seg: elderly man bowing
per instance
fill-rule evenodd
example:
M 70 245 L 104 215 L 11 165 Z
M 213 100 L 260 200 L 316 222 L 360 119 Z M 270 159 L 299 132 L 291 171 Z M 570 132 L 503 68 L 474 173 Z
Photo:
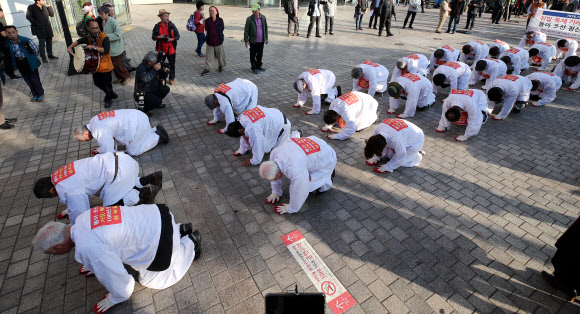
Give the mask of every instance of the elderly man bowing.
M 321 98 L 324 98 L 324 101 L 329 103 L 333 101 L 336 97 L 341 95 L 341 86 L 334 87 L 336 79 L 334 73 L 328 70 L 318 69 L 313 69 L 304 72 L 300 75 L 298 80 L 295 81 L 293 87 L 299 93 L 297 103 L 293 107 L 298 108 L 303 106 L 307 99 L 307 93 L 310 92 L 312 96 L 313 108 L 305 114 L 309 115 L 318 114 L 321 108 Z
M 353 135 L 356 131 L 360 131 L 372 125 L 378 118 L 377 112 L 378 102 L 370 95 L 353 91 L 339 97 L 332 102 L 329 109 L 324 116 L 324 122 L 327 124 L 321 129 L 323 132 L 330 131 L 336 123 L 344 130 L 340 133 L 332 135 L 327 135 L 327 138 L 332 139 L 343 140 L 348 138 Z
M 78 160 L 61 167 L 50 176 L 41 178 L 36 181 L 33 191 L 37 198 L 50 198 L 59 197 L 61 203 L 66 205 L 67 209 L 59 214 L 57 218 L 61 219 L 68 215 L 70 216 L 71 224 L 75 224 L 75 219 L 82 213 L 90 209 L 89 196 L 98 195 L 103 201 L 103 206 L 120 205 L 130 206 L 141 203 L 152 202 L 162 185 L 162 172 L 156 172 L 145 177 L 138 177 L 139 167 L 138 163 L 129 156 L 123 153 L 109 153 Z
M 187 272 L 192 262 L 201 255 L 201 237 L 199 231 L 192 231 L 191 224 L 176 224 L 173 215 L 165 205 L 142 205 L 133 207 L 118 206 L 106 207 L 95 207 L 80 214 L 74 227 L 57 222 L 49 222 L 39 230 L 32 242 L 36 250 L 53 255 L 63 255 L 75 248 L 75 259 L 84 265 L 79 272 L 93 272 L 108 292 L 103 299 L 94 306 L 94 313 L 103 313 L 116 304 L 127 301 L 134 291 L 135 278 L 126 271 L 125 264 L 138 271 L 138 280 L 141 285 L 154 289 L 165 289 L 177 283 Z
M 383 93 L 387 89 L 388 83 L 389 71 L 383 66 L 368 60 L 366 60 L 351 71 L 351 75 L 353 79 L 353 91 L 359 91 L 362 89 L 367 89 L 370 96 L 374 96 L 376 92 Z
M 170 141 L 167 133 L 161 125 L 151 129 L 148 116 L 140 110 L 132 109 L 125 109 L 119 110 L 103 112 L 92 118 L 88 124 L 83 126 L 77 127 L 73 130 L 73 137 L 82 142 L 96 139 L 99 145 L 98 149 L 93 150 L 94 153 L 116 152 L 115 141 L 125 146 L 127 153 L 133 156 L 137 156 L 153 148 L 160 143 L 166 144 Z
M 218 130 L 218 133 L 222 134 L 226 132 L 229 124 L 235 121 L 235 118 L 243 112 L 256 107 L 258 99 L 258 90 L 255 84 L 248 80 L 239 78 L 226 84 L 220 84 L 211 95 L 206 96 L 205 101 L 206 106 L 213 111 L 214 119 L 206 123 L 209 125 L 213 125 L 220 121 L 223 114 L 225 116 L 226 126 L 222 129 Z
M 290 181 L 290 199 L 289 204 L 284 204 L 275 207 L 275 212 L 279 214 L 294 213 L 298 212 L 306 200 L 310 193 L 322 193 L 328 191 L 333 185 L 334 170 L 337 162 L 336 154 L 332 147 L 327 144 L 324 140 L 314 136 L 304 138 L 292 138 L 273 150 L 270 155 L 270 160 L 261 164 L 259 171 L 261 178 L 271 181 L 272 193 L 266 200 L 266 203 L 271 204 L 278 202 L 283 193 L 282 188 L 283 183 L 282 176 L 286 176 Z

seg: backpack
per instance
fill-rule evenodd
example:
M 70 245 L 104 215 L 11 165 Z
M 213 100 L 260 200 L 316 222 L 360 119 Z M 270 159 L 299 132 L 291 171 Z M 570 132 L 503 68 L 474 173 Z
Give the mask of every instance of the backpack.
M 193 14 L 191 14 L 188 20 L 186 25 L 186 29 L 189 31 L 194 31 L 196 30 L 196 26 L 194 22 L 194 17 L 195 13 Z
M 289 14 L 294 14 L 293 0 L 283 0 L 283 4 L 284 10 L 285 13 L 291 15 Z
M 87 19 L 86 18 L 86 13 L 83 17 L 83 19 L 77 23 L 76 28 L 76 29 L 78 36 L 82 38 L 87 36 L 88 34 L 88 30 L 86 24 Z

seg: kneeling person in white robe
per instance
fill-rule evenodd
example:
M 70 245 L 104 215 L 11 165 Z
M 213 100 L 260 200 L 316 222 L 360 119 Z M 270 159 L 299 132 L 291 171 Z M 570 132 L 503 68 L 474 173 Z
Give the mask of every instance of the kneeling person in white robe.
M 137 156 L 153 148 L 160 143 L 165 144 L 169 143 L 169 137 L 166 131 L 159 123 L 156 128 L 151 128 L 148 116 L 140 110 L 132 109 L 124 109 L 104 112 L 92 118 L 88 124 L 83 126 L 77 127 L 73 130 L 73 137 L 82 142 L 96 139 L 99 145 L 98 149 L 93 150 L 94 154 L 99 153 L 116 152 L 115 141 L 120 144 L 125 146 L 126 152 L 130 155 Z
M 94 313 L 103 313 L 113 306 L 129 299 L 134 290 L 135 278 L 125 270 L 124 263 L 138 272 L 138 282 L 143 286 L 154 289 L 165 289 L 177 283 L 187 272 L 192 262 L 201 255 L 201 237 L 198 230 L 192 231 L 191 224 L 176 224 L 173 215 L 165 205 L 142 205 L 133 207 L 120 206 L 104 207 L 95 207 L 86 211 L 77 217 L 77 223 L 71 227 L 59 222 L 49 222 L 39 230 L 32 242 L 36 250 L 53 255 L 64 255 L 75 249 L 75 259 L 82 264 L 81 273 L 92 272 L 108 292 L 104 298 L 94 306 Z
M 563 38 L 561 39 L 560 39 L 556 42 L 557 54 L 555 58 L 559 59 L 563 59 L 571 56 L 575 56 L 578 47 L 578 43 L 576 40 L 568 38 Z
M 532 86 L 530 98 L 530 105 L 535 106 L 543 106 L 548 104 L 552 102 L 556 97 L 556 93 L 560 88 L 562 84 L 562 80 L 557 76 L 549 72 L 545 72 L 537 71 L 525 77 L 532 81 Z
M 549 65 L 551 61 L 556 55 L 556 47 L 548 43 L 536 43 L 528 50 L 529 58 L 533 65 L 542 65 L 537 69 L 541 71 L 545 70 Z
M 578 74 L 580 70 L 580 57 L 576 56 L 570 56 L 559 62 L 555 69 L 553 73 L 564 81 L 572 83 L 568 88 L 568 90 L 574 90 L 580 86 L 580 79 L 578 79 Z
M 493 117 L 494 120 L 504 120 L 511 112 L 518 113 L 524 108 L 529 99 L 532 84 L 530 80 L 524 76 L 514 75 L 505 75 L 493 81 L 490 88 L 487 93 L 488 100 L 488 110 L 493 111 L 496 103 L 504 103 L 501 112 Z
M 429 72 L 434 69 L 435 69 L 449 61 L 458 61 L 460 51 L 447 45 L 445 45 L 436 49 L 431 55 L 430 59 L 429 68 Z
M 487 99 L 486 95 L 483 91 L 470 89 L 468 90 L 452 90 L 450 94 L 445 100 L 442 109 L 442 113 L 437 132 L 444 132 L 450 128 L 452 122 L 467 124 L 465 134 L 460 136 L 455 137 L 455 140 L 461 142 L 469 138 L 478 134 L 482 124 L 486 122 L 488 118 L 487 103 Z M 465 114 L 467 117 L 465 120 Z
M 521 71 L 529 69 L 529 63 L 528 65 L 529 56 L 529 52 L 522 48 L 511 48 L 507 50 L 500 55 L 500 60 L 506 64 L 507 68 L 507 73 L 509 74 L 520 75 Z
M 398 118 L 413 117 L 417 109 L 422 110 L 429 108 L 435 101 L 435 95 L 432 91 L 432 83 L 426 78 L 416 74 L 408 73 L 398 78 L 393 82 L 390 83 L 388 89 L 387 89 L 390 96 L 389 103 L 389 108 L 387 113 L 394 114 L 399 105 L 400 99 L 406 99 L 404 114 L 397 115 Z
M 271 204 L 278 202 L 282 193 L 283 180 L 280 179 L 285 176 L 291 181 L 289 190 L 290 200 L 288 204 L 284 204 L 275 207 L 275 212 L 279 214 L 291 213 L 295 213 L 299 211 L 309 195 L 313 193 L 319 194 L 327 191 L 332 188 L 334 175 L 334 171 L 337 161 L 336 152 L 323 140 L 315 136 L 311 136 L 306 138 L 292 138 L 288 140 L 280 146 L 272 150 L 269 161 L 262 163 L 259 169 L 260 176 L 264 179 L 271 181 L 272 193 L 266 200 L 266 203 Z
M 462 51 L 460 55 L 459 61 L 465 63 L 469 60 L 473 61 L 470 64 L 476 63 L 479 60 L 485 58 L 489 51 L 489 49 L 487 45 L 480 41 L 471 41 L 462 47 Z
M 351 76 L 353 79 L 353 91 L 359 91 L 362 89 L 366 89 L 369 95 L 374 97 L 376 92 L 382 93 L 386 90 L 388 83 L 389 71 L 383 66 L 370 61 L 371 60 L 367 60 L 351 71 Z
M 387 172 L 391 172 L 400 167 L 413 167 L 419 165 L 422 159 L 423 152 L 422 149 L 424 142 L 424 136 L 423 132 L 419 127 L 408 121 L 399 119 L 386 119 L 375 128 L 373 135 L 367 141 L 364 150 L 367 165 L 376 165 L 382 158 L 386 157 L 390 159 L 387 163 L 379 167 L 375 167 L 374 171 L 380 173 Z
M 520 48 L 525 48 L 526 45 L 530 46 L 530 47 L 537 43 L 546 42 L 548 36 L 544 33 L 532 31 L 527 31 L 522 37 L 518 46 Z
M 500 54 L 507 50 L 511 49 L 510 48 L 509 44 L 505 43 L 505 42 L 498 39 L 494 40 L 489 46 L 489 57 L 494 59 L 498 59 Z
M 437 68 L 433 73 L 433 93 L 437 96 L 438 87 L 447 88 L 449 86 L 451 90 L 456 89 L 468 89 L 470 77 L 471 77 L 471 71 L 470 67 L 466 64 L 462 62 L 448 62 L 443 65 Z
M 425 55 L 421 54 L 412 54 L 399 59 L 394 70 L 391 78 L 391 82 L 393 81 L 402 75 L 409 73 L 417 74 L 422 76 L 426 76 L 429 72 L 429 59 Z
M 480 88 L 487 90 L 491 84 L 495 79 L 499 77 L 507 74 L 507 66 L 503 61 L 495 59 L 489 58 L 488 58 L 477 61 L 473 67 L 470 79 L 469 86 L 472 86 L 476 84 L 479 79 L 485 79 L 485 85 Z
M 312 96 L 313 109 L 305 113 L 308 115 L 319 114 L 321 107 L 321 98 L 325 97 L 324 102 L 331 103 L 336 97 L 341 95 L 341 87 L 339 86 L 334 87 L 336 79 L 334 73 L 328 70 L 318 69 L 313 69 L 302 73 L 297 81 L 294 82 L 293 87 L 299 93 L 297 103 L 293 107 L 298 108 L 303 106 L 307 100 L 307 93 L 310 92 Z
M 327 135 L 327 138 L 332 139 L 343 140 L 348 138 L 356 132 L 363 130 L 373 124 L 378 118 L 377 114 L 378 102 L 370 95 L 354 91 L 343 95 L 334 100 L 331 104 L 329 110 L 325 113 L 324 118 L 326 125 L 321 129 L 323 132 L 330 131 L 336 123 L 344 130 L 337 134 Z
M 224 128 L 218 130 L 218 133 L 222 134 L 226 132 L 229 124 L 235 121 L 236 117 L 245 111 L 253 108 L 257 106 L 258 98 L 258 90 L 255 84 L 248 80 L 239 78 L 226 84 L 221 84 L 215 89 L 213 94 L 206 96 L 205 101 L 206 106 L 213 111 L 214 119 L 206 123 L 209 125 L 213 125 L 220 121 L 222 116 L 225 116 L 225 120 L 226 124 Z
M 156 172 L 145 177 L 139 177 L 139 164 L 127 154 L 119 152 L 99 154 L 95 156 L 78 160 L 61 167 L 50 176 L 41 178 L 36 181 L 33 191 L 37 198 L 50 198 L 59 197 L 61 203 L 66 205 L 67 209 L 59 214 L 57 218 L 62 219 L 68 214 L 72 225 L 80 214 L 90 209 L 89 196 L 98 195 L 103 201 L 104 206 L 118 205 L 131 206 L 142 203 L 152 202 L 162 185 L 162 172 Z
M 253 155 L 251 159 L 245 160 L 241 164 L 245 166 L 254 165 L 259 165 L 262 161 L 264 154 L 269 152 L 274 148 L 282 144 L 290 137 L 291 127 L 291 123 L 279 109 L 258 106 L 254 108 L 246 111 L 240 115 L 239 120 L 234 122 L 229 125 L 226 134 L 233 137 L 240 137 L 240 146 L 233 156 L 240 156 L 251 150 Z

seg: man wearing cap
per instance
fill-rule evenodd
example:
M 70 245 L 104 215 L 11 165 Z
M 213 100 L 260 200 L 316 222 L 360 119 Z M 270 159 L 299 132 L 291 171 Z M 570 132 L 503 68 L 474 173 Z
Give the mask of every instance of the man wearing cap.
M 73 130 L 73 137 L 81 142 L 89 141 L 94 139 L 98 142 L 99 148 L 95 149 L 92 153 L 99 153 L 116 152 L 116 142 L 124 146 L 128 154 L 132 156 L 137 156 L 153 148 L 159 144 L 167 144 L 169 140 L 168 134 L 160 124 L 155 128 L 151 128 L 148 116 L 144 113 L 135 109 L 123 109 L 111 111 L 101 113 L 92 118 L 88 124 L 77 127 Z
M 353 91 L 358 91 L 362 89 L 367 89 L 370 96 L 373 97 L 376 92 L 383 93 L 386 89 L 388 84 L 387 83 L 389 75 L 389 71 L 383 66 L 368 60 L 366 60 L 351 71 L 351 75 L 353 79 Z
M 471 76 L 471 70 L 468 65 L 462 62 L 448 62 L 443 65 L 439 66 L 433 73 L 433 92 L 436 96 L 438 90 L 438 86 L 443 88 L 450 87 L 451 90 L 456 89 L 464 90 L 468 88 L 469 84 L 469 80 Z
M 442 114 L 436 131 L 441 133 L 449 130 L 452 122 L 461 125 L 467 125 L 464 135 L 457 136 L 454 140 L 461 142 L 469 138 L 478 134 L 481 127 L 488 119 L 487 98 L 485 92 L 478 90 L 469 89 L 467 90 L 452 90 L 450 94 L 445 100 L 442 107 Z
M 529 53 L 526 49 L 522 48 L 511 48 L 505 51 L 500 55 L 499 59 L 506 64 L 508 73 L 518 75 L 522 72 L 520 71 L 529 69 L 528 58 L 529 60 Z
M 556 58 L 559 59 L 567 58 L 567 57 L 576 55 L 576 51 L 578 47 L 578 43 L 576 40 L 569 38 L 561 38 L 563 39 L 559 39 L 556 43 L 557 53 Z
M 396 119 L 384 119 L 375 129 L 372 136 L 366 141 L 364 152 L 367 165 L 376 165 L 382 158 L 386 157 L 390 160 L 381 166 L 373 168 L 377 173 L 392 172 L 400 167 L 414 167 L 419 165 L 422 160 L 422 155 L 426 154 L 422 150 L 425 138 L 422 130 L 414 124 L 406 120 Z
M 562 84 L 562 81 L 560 77 L 553 74 L 554 73 L 548 72 L 537 71 L 525 77 L 532 81 L 532 86 L 530 100 L 530 105 L 535 106 L 543 106 L 548 104 L 552 102 L 556 97 L 556 93 L 560 88 Z
M 168 61 L 170 66 L 169 81 L 170 86 L 174 84 L 175 76 L 175 71 L 176 51 L 177 41 L 180 37 L 179 33 L 176 27 L 169 19 L 170 12 L 169 12 L 164 9 L 160 9 L 158 16 L 161 21 L 154 26 L 152 34 L 152 38 L 156 43 L 156 51 L 163 53 L 164 57 L 163 59 Z
M 248 80 L 239 78 L 226 84 L 220 84 L 211 95 L 206 96 L 205 101 L 206 106 L 213 111 L 214 119 L 206 123 L 209 125 L 213 125 L 220 121 L 223 114 L 225 116 L 226 124 L 224 128 L 218 130 L 218 133 L 222 134 L 227 131 L 229 124 L 233 123 L 239 115 L 240 115 L 245 111 L 253 108 L 257 106 L 258 98 L 258 90 L 255 84 Z
M 398 60 L 392 74 L 391 81 L 393 81 L 399 77 L 404 74 L 411 73 L 417 74 L 422 76 L 426 76 L 429 72 L 429 59 L 425 55 L 421 54 L 412 54 L 401 58 Z
M 335 123 L 344 130 L 337 134 L 330 134 L 326 137 L 330 139 L 344 140 L 350 137 L 356 132 L 363 130 L 373 124 L 378 118 L 377 112 L 378 102 L 370 95 L 355 91 L 340 96 L 331 103 L 329 110 L 325 113 L 324 118 L 325 126 L 320 129 L 324 132 L 331 131 Z
M 529 99 L 532 83 L 528 78 L 518 75 L 505 75 L 493 81 L 487 93 L 488 100 L 488 110 L 493 111 L 495 104 L 503 102 L 503 106 L 501 112 L 493 117 L 494 120 L 504 120 L 511 112 L 518 113 L 524 108 Z
M 478 81 L 483 79 L 486 80 L 485 86 L 480 87 L 484 90 L 487 90 L 491 84 L 495 79 L 499 77 L 507 74 L 507 66 L 503 61 L 495 59 L 489 58 L 478 60 L 476 64 L 474 64 L 469 83 L 469 87 L 475 85 Z
M 564 81 L 569 82 L 573 82 L 568 88 L 568 90 L 574 90 L 580 86 L 580 79 L 578 79 L 578 74 L 580 70 L 580 57 L 576 56 L 570 56 L 565 59 L 560 61 L 556 67 L 553 73 Z
M 122 30 L 116 19 L 109 15 L 110 8 L 106 6 L 103 6 L 98 9 L 98 14 L 102 21 L 103 32 L 109 37 L 111 60 L 114 66 L 113 70 L 118 82 L 125 86 L 130 82 L 131 78 L 130 74 L 124 65 L 123 58 L 123 53 L 125 50 L 125 45 L 122 34 Z
M 266 203 L 275 204 L 283 194 L 282 188 L 284 181 L 281 177 L 286 176 L 290 181 L 289 193 L 290 197 L 289 203 L 275 206 L 275 212 L 280 215 L 297 213 L 301 208 L 310 194 L 318 194 L 326 192 L 332 188 L 337 158 L 334 149 L 323 140 L 314 136 L 304 138 L 290 138 L 281 145 L 272 150 L 269 161 L 264 162 L 260 165 L 259 172 L 261 177 L 271 182 L 272 194 L 266 198 Z
M 447 45 L 445 45 L 436 49 L 432 54 L 430 58 L 429 69 L 429 73 L 434 69 L 441 65 L 442 65 L 449 61 L 457 61 L 459 56 L 460 51 Z
M 321 108 L 321 98 L 325 98 L 324 102 L 331 103 L 336 97 L 341 95 L 341 87 L 339 86 L 334 87 L 336 79 L 334 73 L 328 70 L 318 69 L 313 69 L 304 72 L 300 75 L 298 80 L 293 84 L 295 90 L 299 93 L 297 103 L 292 107 L 298 108 L 303 106 L 307 99 L 307 93 L 310 92 L 312 96 L 313 108 L 305 114 L 309 115 L 318 114 Z
M 266 71 L 262 66 L 262 59 L 264 44 L 268 44 L 268 28 L 266 19 L 267 18 L 260 13 L 260 5 L 256 3 L 252 5 L 252 15 L 247 18 L 244 30 L 244 42 L 247 49 L 249 45 L 251 68 L 253 73 L 258 75 L 258 71 Z
M 233 156 L 240 156 L 245 154 L 248 150 L 252 150 L 252 158 L 242 161 L 242 166 L 259 165 L 262 161 L 264 154 L 279 146 L 283 143 L 290 137 L 291 129 L 291 123 L 279 109 L 257 106 L 253 108 L 245 111 L 240 115 L 238 120 L 229 124 L 226 134 L 232 137 L 240 137 L 240 146 Z
M 103 200 L 103 206 L 109 206 L 120 205 L 131 206 L 153 201 L 156 195 L 161 188 L 162 180 L 162 173 L 158 172 L 139 178 L 139 164 L 127 154 L 120 152 L 114 153 L 110 152 L 74 161 L 61 167 L 49 177 L 42 177 L 36 181 L 33 191 L 37 198 L 50 198 L 59 197 L 61 203 L 66 205 L 67 209 L 59 214 L 57 218 L 61 219 L 69 215 L 72 225 L 80 214 L 90 209 L 90 196 L 96 195 Z
M 539 32 L 529 31 L 524 34 L 524 35 L 520 41 L 519 45 L 517 46 L 520 48 L 525 48 L 526 44 L 527 45 L 531 47 L 535 44 L 542 42 L 546 42 L 547 38 L 546 34 Z
M 537 43 L 532 46 L 528 51 L 529 57 L 533 65 L 542 65 L 537 70 L 541 71 L 545 70 L 549 65 L 551 61 L 556 55 L 556 48 L 553 44 L 545 43 Z
M 88 32 L 88 28 L 87 21 L 91 19 L 95 19 L 96 17 L 93 12 L 93 9 L 97 7 L 91 4 L 91 2 L 85 2 L 83 5 L 82 9 L 84 17 L 83 15 L 83 18 L 84 24 Z
M 473 62 L 469 64 L 475 64 L 479 60 L 485 58 L 489 51 L 489 49 L 487 45 L 480 41 L 471 41 L 466 44 L 462 47 L 462 51 L 460 55 L 459 61 L 465 63 L 468 59 Z
M 498 39 L 495 40 L 489 46 L 489 57 L 491 58 L 498 59 L 500 54 L 501 54 L 505 51 L 510 49 L 510 45 Z
M 400 99 L 406 99 L 405 109 L 404 113 L 397 116 L 399 118 L 413 117 L 417 109 L 422 110 L 426 109 L 435 102 L 435 95 L 432 90 L 432 83 L 425 77 L 412 73 L 408 73 L 401 76 L 389 84 L 389 86 L 387 90 L 390 96 L 389 103 L 389 108 L 387 113 L 394 114 L 399 105 Z
M 52 255 L 68 254 L 74 248 L 74 258 L 83 265 L 78 271 L 86 276 L 94 274 L 108 292 L 94 307 L 93 311 L 98 314 L 106 311 L 115 305 L 129 299 L 134 289 L 136 279 L 142 286 L 154 289 L 165 289 L 177 283 L 186 274 L 192 262 L 201 256 L 201 237 L 198 230 L 193 231 L 192 224 L 176 224 L 173 215 L 164 204 L 155 205 L 95 207 L 78 216 L 76 225 L 70 226 L 52 221 L 45 224 L 38 232 L 32 241 L 35 250 Z M 136 278 L 127 269 L 134 270 Z M 84 305 L 85 299 L 77 301 Z

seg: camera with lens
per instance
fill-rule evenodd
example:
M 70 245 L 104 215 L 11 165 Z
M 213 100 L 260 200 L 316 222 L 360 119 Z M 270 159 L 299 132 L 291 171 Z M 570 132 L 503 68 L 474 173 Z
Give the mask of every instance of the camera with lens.
M 158 76 L 160 81 L 165 85 L 166 85 L 166 79 L 168 78 L 169 74 L 169 62 L 166 62 L 167 56 L 165 52 L 158 52 L 157 58 L 157 62 L 161 65 L 161 69 L 158 72 Z

